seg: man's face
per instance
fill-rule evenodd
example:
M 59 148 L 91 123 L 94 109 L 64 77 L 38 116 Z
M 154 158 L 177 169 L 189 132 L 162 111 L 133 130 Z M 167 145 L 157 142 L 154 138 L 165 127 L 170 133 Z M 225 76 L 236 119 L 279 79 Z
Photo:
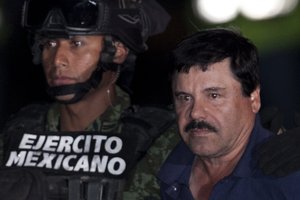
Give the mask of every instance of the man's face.
M 91 76 L 92 72 L 96 69 L 99 59 L 100 55 L 103 45 L 103 36 L 75 36 L 68 39 L 45 39 L 43 42 L 43 51 L 42 56 L 44 72 L 47 80 L 47 82 L 50 87 L 68 85 L 77 83 L 84 82 Z M 72 98 L 74 94 L 58 96 L 56 98 L 60 100 L 68 100 Z
M 251 98 L 243 95 L 241 85 L 234 77 L 230 69 L 230 60 L 227 58 L 220 62 L 210 65 L 207 71 L 203 71 L 196 66 L 192 67 L 188 73 L 178 73 L 173 76 L 173 91 L 175 107 L 178 119 L 179 130 L 183 140 L 197 156 L 212 158 L 226 155 L 242 146 L 246 145 L 254 124 L 255 119 L 255 115 L 258 111 L 260 106 L 259 87 L 251 94 Z M 191 122 L 200 122 L 198 127 Z

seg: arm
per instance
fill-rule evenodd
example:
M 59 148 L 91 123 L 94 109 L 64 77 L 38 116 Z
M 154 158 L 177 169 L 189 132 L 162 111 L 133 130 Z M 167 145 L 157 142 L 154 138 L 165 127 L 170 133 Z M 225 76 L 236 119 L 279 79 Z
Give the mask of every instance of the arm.
M 279 135 L 275 135 L 269 140 L 258 148 L 258 155 L 259 165 L 263 172 L 268 175 L 283 176 L 287 175 L 295 171 L 300 170 L 300 127 L 294 129 L 286 131 Z
M 171 127 L 156 140 L 147 152 L 143 158 L 137 165 L 132 174 L 133 175 L 129 181 L 124 194 L 124 200 L 141 199 L 147 199 L 151 200 L 160 199 L 159 190 L 159 186 L 157 182 L 156 175 L 159 170 L 161 165 L 168 155 L 171 150 L 175 147 L 179 140 L 179 136 L 177 132 L 176 127 Z
M 167 156 L 172 148 L 176 145 L 179 140 L 179 136 L 177 133 L 175 126 L 175 116 L 172 110 L 164 108 L 150 106 L 143 107 L 137 106 L 133 106 L 126 112 L 122 118 L 124 125 L 122 129 L 122 133 L 127 134 L 133 134 L 138 142 L 136 149 L 136 155 L 137 163 L 131 172 L 124 193 L 124 200 L 141 199 L 159 199 L 159 187 L 156 181 L 156 175 L 160 167 L 160 166 Z

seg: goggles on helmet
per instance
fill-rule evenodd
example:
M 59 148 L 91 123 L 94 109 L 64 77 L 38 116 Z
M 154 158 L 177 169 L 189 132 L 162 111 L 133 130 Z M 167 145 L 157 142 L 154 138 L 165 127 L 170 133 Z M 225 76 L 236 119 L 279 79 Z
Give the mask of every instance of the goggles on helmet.
M 161 6 L 154 0 L 68 0 L 25 0 L 23 11 L 22 25 L 34 33 L 49 37 L 67 37 L 71 35 L 84 35 L 101 34 L 113 36 L 120 40 L 135 53 L 144 52 L 147 48 L 146 41 L 148 37 L 162 32 L 165 28 L 169 20 L 169 16 Z
M 23 12 L 22 25 L 26 28 L 41 32 L 46 31 L 58 32 L 61 31 L 65 32 L 70 35 L 77 35 L 83 32 L 87 33 L 90 32 L 92 33 L 99 32 L 106 28 L 105 25 L 105 9 L 104 4 L 99 1 L 93 0 L 27 0 L 24 5 Z

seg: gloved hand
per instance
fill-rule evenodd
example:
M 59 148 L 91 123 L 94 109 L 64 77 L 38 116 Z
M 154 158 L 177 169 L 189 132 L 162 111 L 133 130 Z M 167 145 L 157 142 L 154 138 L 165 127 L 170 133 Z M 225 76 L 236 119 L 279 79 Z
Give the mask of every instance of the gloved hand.
M 128 134 L 134 137 L 137 142 L 136 153 L 136 160 L 142 159 L 141 158 L 148 149 L 159 135 L 165 132 L 171 125 L 175 123 L 175 114 L 172 109 L 159 107 L 155 106 L 142 106 L 134 105 L 129 108 L 123 115 L 121 119 L 123 123 L 122 134 Z
M 300 127 L 294 129 L 286 131 L 282 134 L 273 136 L 270 140 L 260 146 L 257 151 L 258 161 L 259 166 L 265 174 L 269 175 L 278 176 L 278 177 L 287 175 L 300 169 Z
M 261 124 L 262 122 L 263 127 L 271 131 L 276 134 L 282 129 L 283 119 L 283 117 L 280 111 L 277 107 L 273 107 L 269 106 L 271 107 L 265 107 L 261 109 L 259 114 L 261 119 Z

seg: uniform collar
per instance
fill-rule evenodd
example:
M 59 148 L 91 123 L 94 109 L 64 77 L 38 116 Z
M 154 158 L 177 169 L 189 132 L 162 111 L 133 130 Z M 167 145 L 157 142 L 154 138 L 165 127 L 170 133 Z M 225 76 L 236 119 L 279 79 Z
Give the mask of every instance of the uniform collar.
M 114 105 L 110 107 L 100 116 L 83 131 L 98 131 L 109 132 L 113 131 L 115 132 L 120 121 L 119 120 L 122 113 L 130 104 L 130 98 L 128 94 L 116 85 L 116 100 Z M 54 103 L 50 108 L 48 111 L 47 116 L 46 123 L 47 121 L 47 126 L 46 130 L 51 131 L 59 131 L 59 122 L 60 116 L 59 107 L 59 103 Z

